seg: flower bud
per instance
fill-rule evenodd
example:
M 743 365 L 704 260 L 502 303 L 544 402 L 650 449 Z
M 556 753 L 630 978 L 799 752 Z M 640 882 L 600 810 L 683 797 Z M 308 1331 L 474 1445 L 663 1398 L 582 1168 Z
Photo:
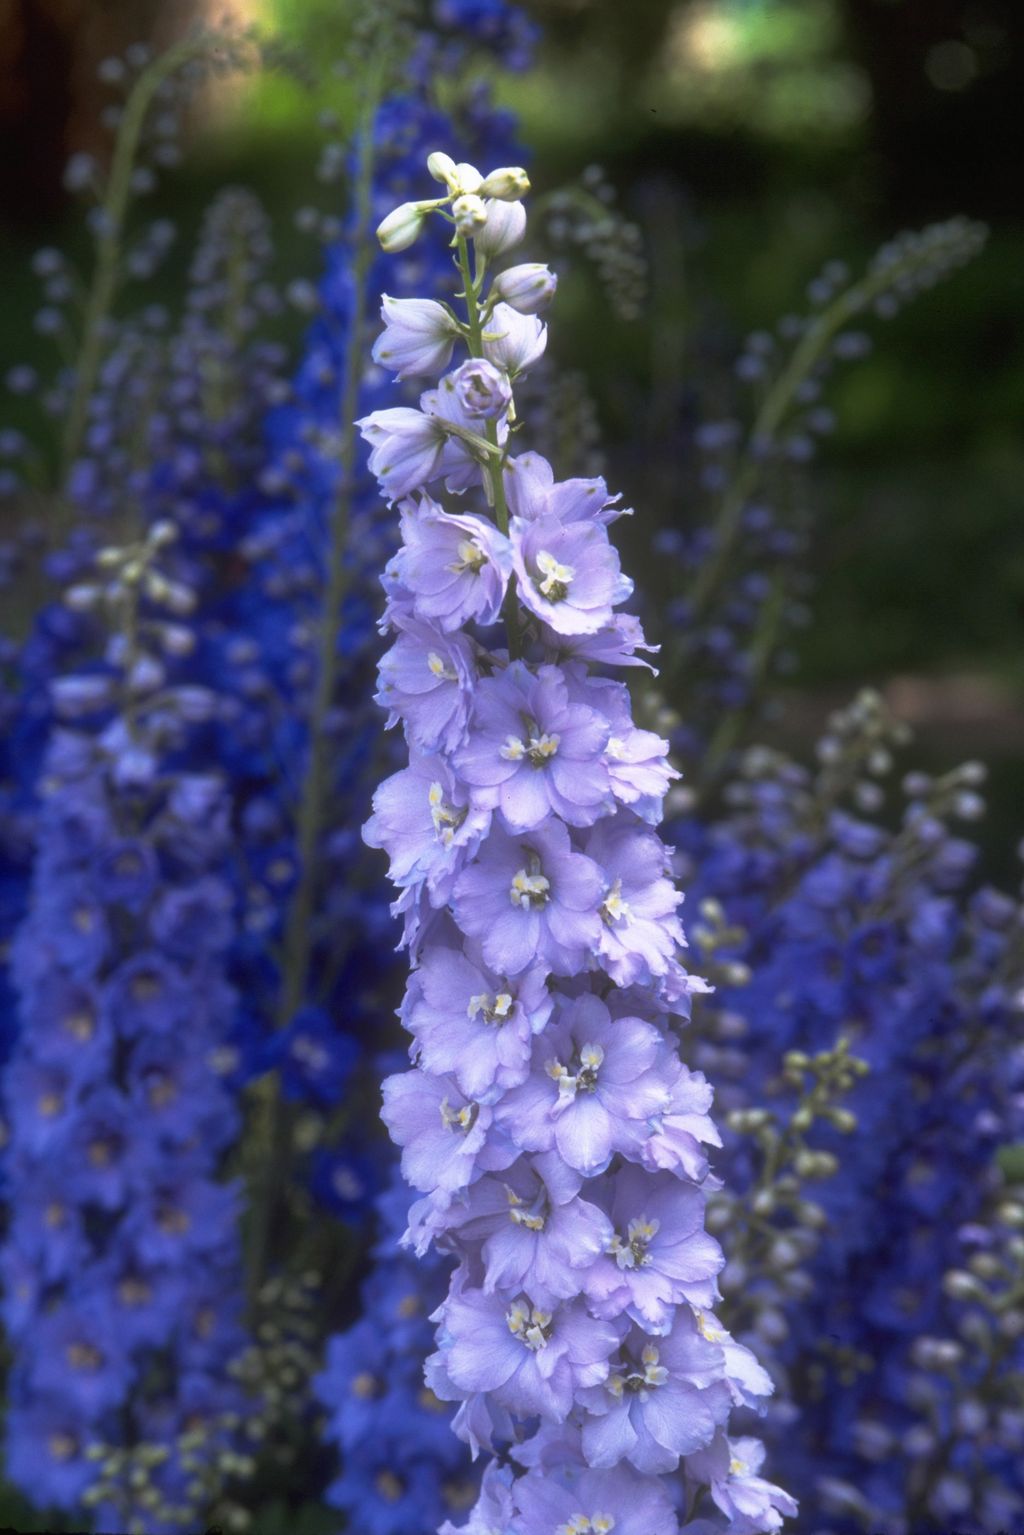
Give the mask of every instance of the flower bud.
M 376 232 L 379 243 L 385 252 L 395 253 L 405 250 L 415 242 L 421 232 L 425 216 L 421 204 L 408 202 L 402 204 L 385 217 L 378 226 Z
M 549 305 L 556 291 L 557 277 L 543 263 L 524 263 L 507 269 L 494 280 L 493 290 L 496 295 L 520 313 L 530 315 L 538 313 Z
M 474 237 L 477 252 L 492 259 L 511 249 L 522 240 L 526 227 L 526 211 L 521 201 L 505 202 L 492 199 L 485 202 L 486 222 Z
M 512 394 L 507 374 L 485 359 L 469 359 L 457 369 L 454 378 L 455 390 L 460 402 L 469 415 L 494 420 L 507 410 Z
M 459 162 L 455 168 L 455 184 L 452 189 L 464 194 L 472 195 L 479 193 L 483 182 L 483 177 L 476 167 L 466 162 Z
M 452 205 L 452 212 L 459 235 L 471 236 L 486 223 L 487 214 L 483 200 L 474 194 L 463 194 L 456 198 Z
M 530 181 L 523 167 L 503 167 L 489 173 L 482 183 L 480 190 L 483 196 L 511 202 L 521 198 L 530 190 Z
M 450 156 L 443 152 L 432 152 L 427 159 L 427 169 L 432 178 L 441 183 L 452 186 L 457 178 L 457 171 L 456 164 Z

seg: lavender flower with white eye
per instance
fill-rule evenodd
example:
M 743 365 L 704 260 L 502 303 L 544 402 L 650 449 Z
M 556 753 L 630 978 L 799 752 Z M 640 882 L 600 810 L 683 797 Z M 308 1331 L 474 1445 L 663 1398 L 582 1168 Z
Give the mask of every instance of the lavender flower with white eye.
M 636 1155 L 647 1138 L 649 1118 L 665 1108 L 668 1099 L 659 1065 L 665 1042 L 654 1027 L 640 1018 L 613 1017 L 604 1002 L 594 995 L 584 995 L 566 1005 L 558 1022 L 549 1026 L 534 1050 L 534 1069 L 524 1085 L 509 1092 L 498 1107 L 496 1116 L 512 1140 L 528 1152 L 556 1149 L 567 1165 L 588 1178 L 605 1171 L 614 1154 Z
M 428 951 L 412 981 L 403 1009 L 403 1021 L 415 1039 L 414 1054 L 431 1074 L 452 1073 L 464 1093 L 482 1102 L 523 1080 L 528 1073 L 533 1036 L 546 1026 L 553 1003 L 546 985 L 546 973 L 541 967 L 526 971 L 511 980 L 490 971 L 481 959 L 475 962 L 470 952 L 439 946 Z
M 652 1535 L 676 1535 L 679 1529 L 675 1511 L 663 1486 L 633 1472 L 628 1466 L 611 1471 L 594 1471 L 583 1477 L 565 1475 L 564 1470 L 555 1473 L 530 1471 L 514 1488 L 515 1505 L 523 1535 Z
M 416 617 L 437 623 L 445 631 L 457 630 L 473 618 L 487 625 L 498 619 L 511 571 L 511 546 L 492 524 L 475 516 L 450 513 L 424 494 L 415 505 L 407 503 L 401 508 L 403 544 L 387 570 L 388 579 L 398 583 L 391 593 L 392 607 L 399 611 L 407 601 Z
M 381 697 L 404 724 L 413 763 L 383 786 L 366 837 L 389 850 L 415 965 L 402 1009 L 415 1069 L 385 1083 L 385 1120 L 403 1150 L 403 1172 L 424 1197 L 411 1208 L 406 1241 L 422 1254 L 432 1242 L 459 1258 L 426 1374 L 435 1397 L 460 1404 L 452 1426 L 473 1447 L 507 1451 L 504 1470 L 490 1469 L 464 1535 L 675 1535 L 679 1499 L 660 1480 L 683 1465 L 688 1509 L 701 1480 L 687 1459 L 717 1442 L 734 1404 L 758 1406 L 771 1386 L 751 1355 L 719 1328 L 712 1312 L 723 1255 L 704 1228 L 707 1146 L 717 1144 L 708 1083 L 681 1062 L 673 1016 L 687 1017 L 692 993 L 704 986 L 681 967 L 680 897 L 669 877 L 669 850 L 654 831 L 672 772 L 662 739 L 635 727 L 625 686 L 590 674 L 588 663 L 636 666 L 646 645 L 638 620 L 613 611 L 632 591 L 606 529 L 622 511 L 601 480 L 560 481 L 537 454 L 508 455 L 514 381 L 542 352 L 547 331 L 532 314 L 554 291 L 546 268 L 514 267 L 484 293 L 485 260 L 472 267 L 470 239 L 484 259 L 520 236 L 519 204 L 484 206 L 488 177 L 436 154 L 429 169 L 450 191 L 437 204 L 453 223 L 469 357 L 420 400 L 447 439 L 438 454 L 410 454 L 401 481 L 441 479 L 468 498 L 458 518 L 427 500 L 402 508 L 403 549 L 387 569 L 388 622 L 400 635 L 382 663 Z M 395 467 L 379 449 L 382 412 L 368 432 L 384 494 L 395 495 Z M 452 821 L 440 849 L 423 790 L 431 778 Z M 521 173 L 500 171 L 493 182 L 517 196 Z M 714 1535 L 703 1519 L 686 1524 L 687 1535 Z M 501 616 L 504 644 L 488 629 Z
M 460 634 L 450 634 L 418 620 L 402 618 L 399 623 L 399 637 L 380 662 L 378 702 L 390 710 L 389 726 L 401 719 L 411 742 L 424 752 L 455 749 L 465 736 L 476 678 L 474 651 L 468 639 Z
M 507 373 L 486 360 L 469 359 L 456 370 L 452 379 L 461 405 L 468 415 L 494 421 L 507 411 L 512 395 L 511 387 Z
M 481 1178 L 469 1189 L 460 1209 L 449 1211 L 448 1224 L 464 1240 L 479 1243 L 484 1269 L 483 1289 L 487 1292 L 517 1290 L 529 1283 L 533 1296 L 550 1300 L 570 1299 L 587 1287 L 589 1274 L 613 1239 L 612 1225 L 603 1211 L 578 1195 L 584 1178 L 568 1167 L 557 1152 L 520 1159 L 503 1174 Z
M 439 907 L 447 903 L 455 877 L 485 835 L 491 820 L 489 811 L 470 806 L 466 790 L 443 757 L 415 755 L 407 768 L 385 780 L 374 794 L 373 813 L 363 832 L 368 845 L 385 849 L 391 858 L 390 877 L 399 888 L 424 885 L 432 905 Z
M 498 677 L 483 680 L 477 690 L 470 737 L 454 758 L 458 773 L 472 787 L 474 803 L 498 810 L 505 825 L 514 833 L 532 830 L 554 813 L 573 826 L 590 826 L 610 804 L 609 775 L 603 758 L 610 732 L 605 718 L 593 708 L 570 702 L 565 678 L 559 667 L 543 666 L 535 673 L 516 660 Z
M 610 1215 L 613 1233 L 602 1257 L 587 1274 L 586 1291 L 598 1314 L 617 1316 L 624 1311 L 650 1334 L 661 1335 L 671 1324 L 675 1308 L 683 1301 L 700 1308 L 712 1307 L 718 1298 L 716 1280 L 724 1261 L 719 1244 L 703 1230 L 703 1203 L 699 1191 L 668 1175 L 653 1178 L 636 1166 L 623 1166 L 613 1177 L 609 1199 L 602 1200 Z
M 468 1186 L 479 1169 L 490 1170 L 506 1166 L 515 1159 L 515 1150 L 504 1141 L 490 1138 L 492 1150 L 487 1150 L 493 1111 L 462 1094 L 454 1077 L 434 1077 L 418 1071 L 410 1071 L 385 1080 L 383 1117 L 397 1143 L 403 1147 L 402 1168 L 405 1178 L 421 1192 L 438 1192 L 449 1195 Z
M 377 339 L 372 354 L 374 361 L 389 369 L 394 369 L 397 380 L 419 376 L 436 376 L 449 364 L 458 330 L 449 311 L 435 300 L 396 299 L 384 294 L 382 298 L 382 315 L 385 321 L 385 329 Z
M 626 1459 L 641 1472 L 658 1474 L 675 1470 L 679 1459 L 703 1447 L 727 1417 L 733 1401 L 726 1380 L 723 1350 L 703 1336 L 688 1307 L 677 1311 L 671 1332 L 653 1338 L 636 1327 L 626 1338 L 604 1384 L 584 1397 L 590 1415 L 583 1427 L 584 1449 L 590 1464 L 608 1468 Z
M 511 1298 L 467 1289 L 451 1297 L 442 1309 L 441 1351 L 444 1367 L 453 1384 L 469 1395 L 488 1393 L 498 1405 L 522 1417 L 538 1416 L 555 1422 L 565 1419 L 578 1392 L 607 1379 L 609 1358 L 619 1343 L 619 1333 L 608 1323 L 595 1323 L 581 1302 L 561 1302 L 550 1308 L 524 1292 Z
M 600 523 L 576 521 L 563 524 L 548 516 L 529 523 L 514 521 L 512 528 L 513 554 L 521 601 L 558 635 L 595 634 L 613 620 L 612 608 L 630 595 L 633 583 L 621 574 L 618 555 Z
M 484 959 L 495 971 L 513 976 L 540 962 L 556 973 L 569 976 L 581 968 L 600 941 L 599 903 L 603 893 L 601 872 L 592 860 L 574 851 L 565 825 L 551 817 L 544 824 L 516 838 L 493 830 L 475 861 L 458 877 L 451 902 L 456 922 L 467 937 L 479 939 Z
M 605 872 L 607 884 L 600 910 L 602 921 L 601 949 L 607 971 L 619 986 L 648 982 L 665 973 L 678 947 L 683 941 L 682 928 L 675 914 L 682 898 L 667 876 L 669 868 L 668 851 L 655 832 L 633 821 L 628 812 L 620 812 L 615 818 L 601 821 L 586 841 L 587 852 Z

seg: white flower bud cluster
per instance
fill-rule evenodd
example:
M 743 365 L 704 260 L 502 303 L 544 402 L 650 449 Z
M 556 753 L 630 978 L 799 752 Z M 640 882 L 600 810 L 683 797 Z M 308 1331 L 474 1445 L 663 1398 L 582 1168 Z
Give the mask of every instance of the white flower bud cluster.
M 529 190 L 529 179 L 522 167 L 501 167 L 485 175 L 468 162 L 457 163 L 444 152 L 434 152 L 428 158 L 427 166 L 432 177 L 447 187 L 447 196 L 403 203 L 386 216 L 376 230 L 381 247 L 388 253 L 400 252 L 413 244 L 418 237 L 429 213 L 451 210 L 445 214 L 460 235 L 473 238 L 486 256 L 498 254 L 521 238 L 525 223 L 525 214 L 519 201 Z

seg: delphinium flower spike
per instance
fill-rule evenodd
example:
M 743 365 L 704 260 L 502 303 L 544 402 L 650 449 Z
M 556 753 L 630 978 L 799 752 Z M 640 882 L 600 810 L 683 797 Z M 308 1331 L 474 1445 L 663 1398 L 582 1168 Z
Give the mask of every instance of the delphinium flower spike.
M 772 1387 L 762 1368 L 714 1317 L 721 1252 L 703 1228 L 708 1145 L 716 1144 L 709 1084 L 682 1062 L 678 1032 L 700 983 L 680 965 L 679 896 L 668 877 L 669 851 L 655 831 L 672 774 L 664 742 L 634 726 L 627 689 L 605 670 L 638 662 L 640 625 L 615 611 L 632 590 L 606 531 L 622 510 L 600 479 L 559 482 L 537 454 L 516 451 L 515 384 L 544 351 L 547 329 L 535 310 L 555 292 L 553 273 L 501 279 L 502 229 L 521 223 L 526 174 L 504 167 L 486 174 L 439 151 L 427 163 L 440 191 L 389 213 L 379 230 L 384 245 L 406 249 L 440 220 L 450 230 L 463 310 L 440 304 L 431 361 L 446 366 L 440 331 L 469 352 L 411 407 L 375 411 L 360 422 L 384 496 L 401 512 L 404 545 L 387 569 L 385 628 L 394 639 L 380 666 L 380 701 L 405 731 L 411 762 L 380 789 L 365 836 L 388 853 L 413 969 L 401 1014 L 412 1036 L 413 1069 L 386 1080 L 384 1116 L 417 1192 L 406 1240 L 423 1251 L 433 1242 L 458 1258 L 427 1379 L 436 1396 L 459 1403 L 454 1427 L 475 1448 L 496 1452 L 468 1527 L 507 1535 L 777 1528 L 793 1500 L 760 1477 L 757 1445 L 728 1446 L 728 1420 L 736 1404 L 761 1405 Z M 396 372 L 425 367 L 422 308 L 390 306 L 377 355 L 400 358 Z

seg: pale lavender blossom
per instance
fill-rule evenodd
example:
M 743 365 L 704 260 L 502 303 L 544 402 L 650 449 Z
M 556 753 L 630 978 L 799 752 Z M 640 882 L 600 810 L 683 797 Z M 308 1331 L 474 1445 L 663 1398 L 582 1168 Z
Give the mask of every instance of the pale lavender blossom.
M 378 703 L 389 711 L 389 728 L 401 718 L 411 744 L 424 752 L 455 749 L 464 738 L 471 709 L 476 670 L 473 645 L 460 633 L 448 634 L 430 624 L 412 619 L 402 619 L 398 639 L 380 661 Z
M 691 1476 L 709 1486 L 713 1501 L 729 1520 L 729 1535 L 760 1535 L 781 1529 L 784 1516 L 794 1516 L 798 1511 L 798 1505 L 784 1490 L 760 1477 L 759 1472 L 764 1460 L 764 1447 L 758 1440 L 747 1437 L 730 1440 L 723 1431 L 709 1445 L 694 1454 L 688 1465 Z
M 467 1187 L 479 1172 L 498 1170 L 514 1161 L 516 1153 L 501 1136 L 488 1135 L 494 1118 L 490 1108 L 464 1096 L 453 1077 L 434 1077 L 416 1069 L 387 1078 L 383 1085 L 384 1106 L 382 1116 L 396 1143 L 403 1147 L 402 1170 L 408 1182 L 423 1192 L 437 1191 L 449 1195 Z
M 601 951 L 605 968 L 619 986 L 650 982 L 665 971 L 684 940 L 682 928 L 675 912 L 682 899 L 669 877 L 669 852 L 657 834 L 623 811 L 613 818 L 601 821 L 590 834 L 585 845 L 588 855 L 603 869 L 607 889 L 600 908 L 602 922 Z
M 525 1079 L 529 1069 L 533 1036 L 545 1027 L 553 1006 L 543 967 L 527 970 L 511 980 L 488 969 L 481 958 L 474 962 L 469 953 L 439 945 L 428 950 L 412 978 L 402 1011 L 403 1022 L 414 1037 L 414 1055 L 431 1074 L 452 1073 L 464 1093 L 481 1101 L 498 1097 L 502 1091 Z
M 390 858 L 390 878 L 398 888 L 424 884 L 433 907 L 446 905 L 454 880 L 487 831 L 491 820 L 490 812 L 469 804 L 467 791 L 442 756 L 413 754 L 409 766 L 385 780 L 373 795 L 373 812 L 362 833 L 367 846 L 385 849 Z
M 721 1147 L 721 1138 L 708 1112 L 713 1101 L 713 1091 L 701 1072 L 692 1072 L 678 1060 L 666 1076 L 665 1086 L 669 1097 L 668 1107 L 658 1115 L 654 1130 L 643 1146 L 643 1159 L 647 1167 L 672 1171 L 697 1183 L 703 1183 L 708 1173 L 708 1161 L 703 1146 Z
M 396 299 L 383 294 L 381 312 L 386 328 L 376 340 L 372 352 L 374 361 L 394 372 L 396 380 L 419 376 L 438 376 L 449 363 L 458 331 L 451 313 L 438 301 L 426 299 Z
M 552 812 L 573 826 L 591 826 L 601 812 L 611 807 L 609 774 L 604 759 L 610 732 L 606 718 L 594 708 L 570 701 L 564 674 L 554 666 L 541 666 L 535 674 L 523 663 L 516 661 L 498 676 L 482 681 L 476 693 L 471 731 L 455 759 L 458 774 L 472 787 L 474 803 L 497 810 L 511 832 L 524 832 L 540 825 Z
M 510 1297 L 467 1289 L 453 1294 L 442 1308 L 441 1350 L 447 1375 L 457 1390 L 468 1396 L 486 1393 L 500 1406 L 520 1417 L 538 1416 L 556 1422 L 565 1418 L 580 1391 L 597 1386 L 608 1376 L 608 1359 L 619 1344 L 621 1330 L 590 1316 L 581 1301 L 559 1303 L 551 1308 L 523 1293 Z
M 538 453 L 528 451 L 508 460 L 503 475 L 506 495 L 511 513 L 525 521 L 551 518 L 563 523 L 596 521 L 606 526 L 621 516 L 632 513 L 620 505 L 621 497 L 609 495 L 604 478 L 576 478 L 556 482 L 551 464 Z
M 476 250 L 490 259 L 503 254 L 522 241 L 527 221 L 525 208 L 522 202 L 491 199 L 485 199 L 486 220 L 483 226 L 475 232 L 474 243 Z
M 520 1519 L 517 1525 L 494 1526 L 494 1535 L 502 1535 L 513 1528 L 525 1535 L 613 1535 L 679 1535 L 676 1515 L 664 1485 L 639 1475 L 626 1466 L 610 1471 L 581 1472 L 563 1465 L 556 1474 L 531 1472 L 514 1486 L 514 1501 Z
M 495 420 L 506 412 L 511 401 L 512 393 L 507 373 L 485 359 L 469 359 L 460 366 L 453 375 L 454 387 L 463 410 L 470 416 L 487 420 Z
M 434 415 L 409 407 L 395 407 L 373 412 L 355 423 L 371 449 L 368 462 L 371 473 L 375 475 L 386 498 L 392 503 L 421 488 L 437 476 L 447 438 L 443 425 Z
M 505 303 L 521 314 L 534 315 L 547 308 L 553 300 L 557 287 L 557 276 L 543 263 L 523 263 L 506 269 L 495 278 L 492 291 Z
M 515 517 L 511 529 L 515 570 L 519 580 L 519 595 L 523 603 L 558 635 L 595 634 L 611 622 L 613 606 L 625 600 L 632 590 L 632 582 L 622 575 L 618 555 L 603 526 L 596 522 L 573 521 L 565 524 L 546 516 L 530 523 Z
M 508 304 L 497 303 L 487 321 L 484 336 L 484 352 L 487 360 L 503 370 L 513 379 L 525 372 L 544 354 L 547 341 L 547 327 L 533 315 L 520 314 Z
M 388 567 L 388 581 L 399 583 L 392 595 L 393 607 L 409 602 L 416 617 L 437 623 L 445 631 L 455 630 L 474 619 L 485 625 L 498 620 L 512 566 L 510 542 L 491 523 L 473 515 L 449 513 L 426 494 L 416 502 L 404 502 L 401 508 L 402 545 Z
M 575 1297 L 585 1288 L 587 1275 L 613 1240 L 612 1224 L 603 1210 L 579 1195 L 583 1175 L 574 1173 L 556 1152 L 531 1158 L 523 1157 L 506 1172 L 477 1180 L 460 1204 L 449 1211 L 449 1229 L 457 1231 L 464 1242 L 480 1243 L 484 1292 L 517 1291 L 528 1285 L 534 1298 L 548 1302 Z
M 496 972 L 514 977 L 535 963 L 546 964 L 555 974 L 570 975 L 582 968 L 601 941 L 601 921 L 597 910 L 604 893 L 604 879 L 594 861 L 573 850 L 566 827 L 553 816 L 533 831 L 514 837 L 494 828 L 473 864 L 461 873 L 453 892 L 452 909 L 458 926 L 469 938 L 479 938 L 484 959 Z
M 565 1004 L 561 1014 L 535 1042 L 533 1068 L 525 1083 L 509 1092 L 496 1107 L 496 1117 L 511 1139 L 525 1151 L 557 1151 L 569 1166 L 589 1178 L 604 1171 L 615 1154 L 637 1157 L 649 1133 L 649 1119 L 664 1110 L 669 1100 L 660 1066 L 666 1044 L 654 1025 L 635 1017 L 612 1017 L 607 1004 L 595 995 L 585 994 Z
M 627 1165 L 620 1168 L 600 1202 L 611 1218 L 613 1235 L 601 1259 L 587 1272 L 586 1291 L 596 1314 L 612 1317 L 625 1313 L 652 1335 L 662 1334 L 670 1327 L 675 1307 L 684 1302 L 706 1310 L 718 1300 L 716 1277 L 725 1262 L 719 1244 L 704 1231 L 704 1198 L 699 1189 L 667 1174 L 653 1176 L 640 1167 Z
M 723 1349 L 706 1337 L 688 1306 L 677 1309 L 671 1331 L 654 1339 L 634 1326 L 615 1360 L 603 1385 L 581 1394 L 588 1415 L 583 1425 L 582 1444 L 589 1465 L 599 1468 L 612 1467 L 624 1459 L 649 1476 L 675 1471 L 680 1459 L 703 1447 L 726 1420 L 733 1401 L 725 1376 Z
M 428 391 L 421 396 L 421 406 L 445 437 L 434 474 L 443 478 L 447 489 L 454 492 L 462 492 L 481 483 L 481 460 L 486 456 L 486 440 L 483 435 L 484 420 L 466 409 L 456 385 L 456 376 L 453 372 L 442 379 L 436 389 Z M 508 428 L 504 415 L 497 417 L 497 433 L 499 445 L 506 440 Z

